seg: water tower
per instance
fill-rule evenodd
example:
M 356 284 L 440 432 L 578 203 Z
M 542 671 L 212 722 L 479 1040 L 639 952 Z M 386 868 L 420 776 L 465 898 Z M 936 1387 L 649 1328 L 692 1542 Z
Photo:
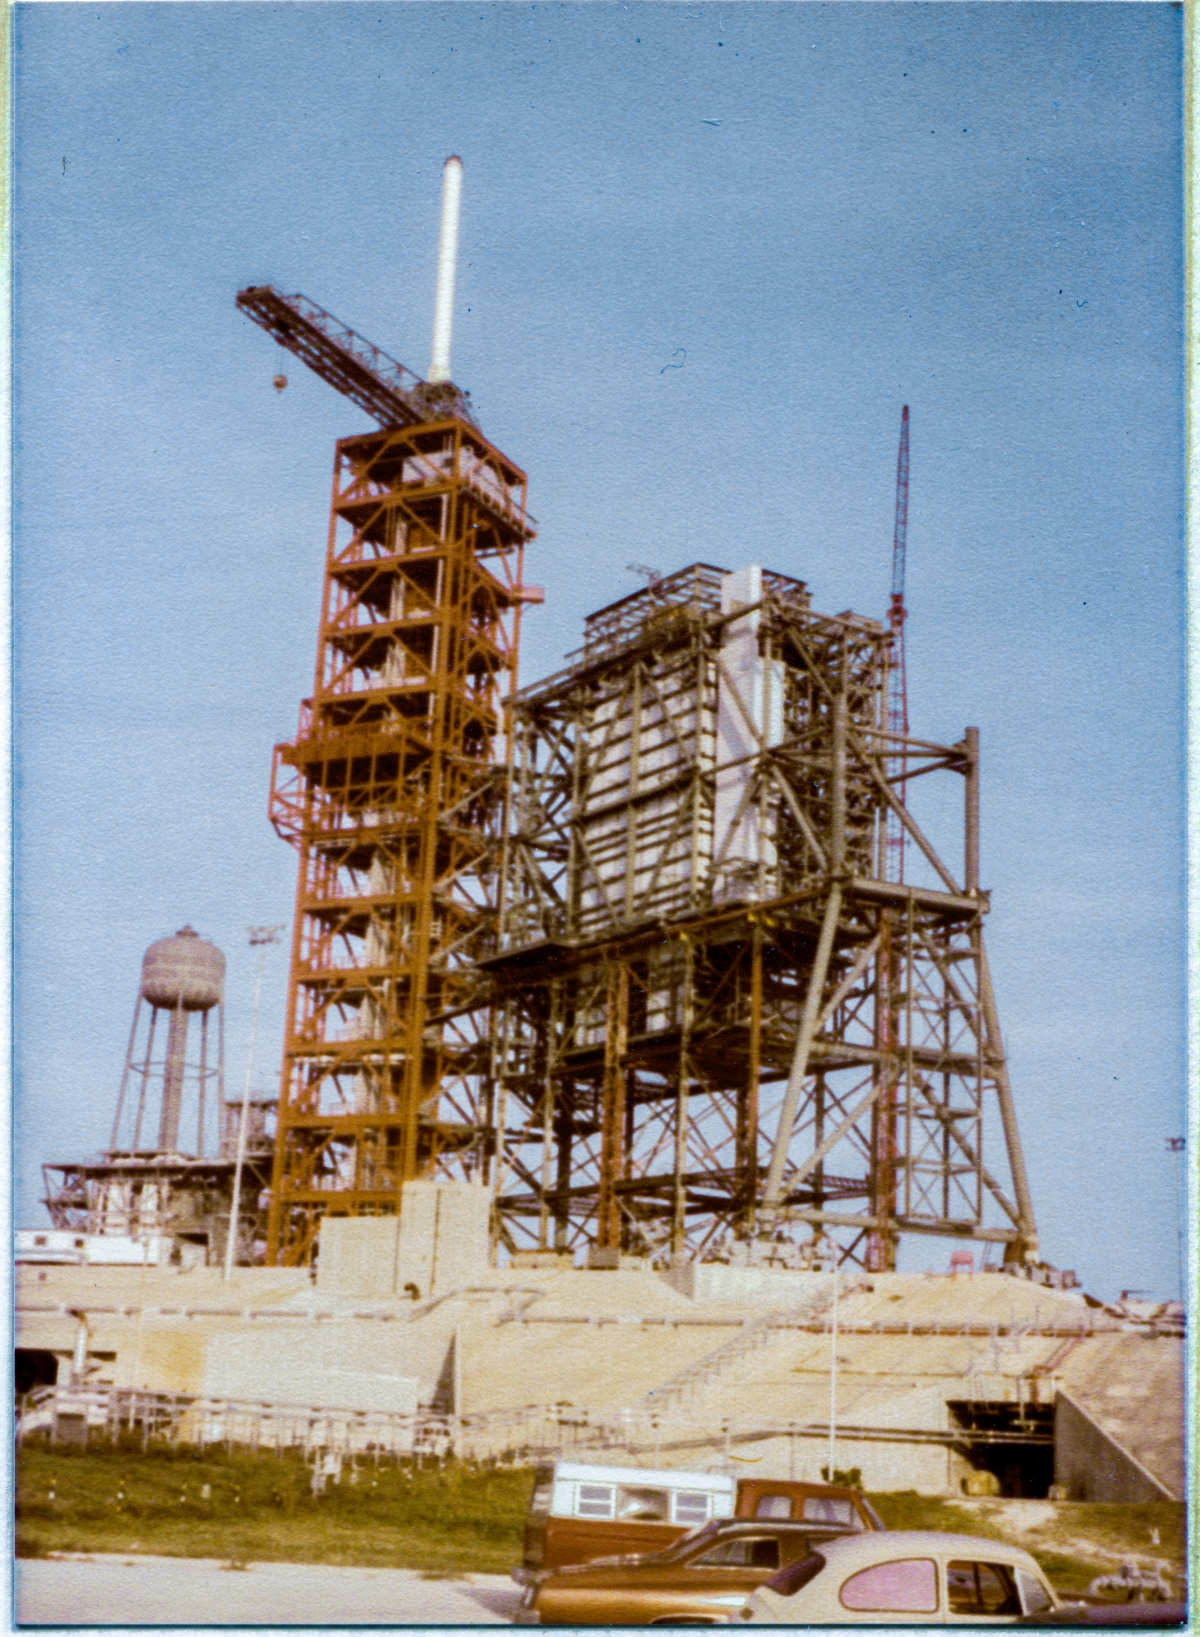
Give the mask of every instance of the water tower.
M 213 1104 L 208 1095 L 211 1078 L 218 1079 L 218 1104 L 222 1100 L 224 955 L 215 945 L 203 939 L 188 925 L 172 936 L 158 940 L 146 950 L 113 1127 L 110 1149 L 114 1152 L 174 1154 L 180 1152 L 180 1132 L 187 1082 L 195 1083 L 195 1158 L 204 1157 L 206 1108 Z M 188 1063 L 189 1026 L 193 1014 L 199 1014 L 200 1036 L 198 1060 Z M 216 1009 L 218 1041 L 215 1064 L 210 1067 L 208 1030 L 209 1014 Z M 143 1142 L 151 1130 L 146 1121 L 158 1101 L 157 1143 Z M 155 1048 L 164 1014 L 166 1021 L 166 1053 L 156 1061 Z M 125 1112 L 130 1081 L 138 1082 L 137 1108 Z M 143 1008 L 149 1005 L 148 1027 L 141 1029 Z M 123 1120 L 130 1140 L 121 1143 Z
M 258 1116 L 236 1156 L 228 1139 L 231 1111 L 224 1106 L 224 954 L 189 926 L 154 943 L 145 952 L 109 1148 L 92 1159 L 45 1163 L 46 1203 L 54 1228 L 87 1237 L 87 1262 L 209 1263 L 253 1261 L 266 1231 L 261 1197 L 269 1183 L 273 1137 L 264 1127 L 271 1104 L 244 1099 L 242 1112 Z M 216 1051 L 210 1050 L 210 1014 L 216 1012 Z M 228 1244 L 231 1220 L 238 1224 L 232 1255 Z M 210 1141 L 224 1115 L 225 1134 Z

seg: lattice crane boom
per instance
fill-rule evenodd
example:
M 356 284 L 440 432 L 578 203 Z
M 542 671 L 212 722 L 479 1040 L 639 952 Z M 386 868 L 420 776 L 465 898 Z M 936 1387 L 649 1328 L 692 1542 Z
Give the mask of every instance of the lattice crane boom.
M 904 627 L 906 617 L 905 588 L 909 477 L 909 407 L 904 405 L 902 411 L 897 473 L 889 624 L 893 640 L 887 699 L 887 727 L 890 734 L 904 736 L 908 734 L 908 719 Z M 886 878 L 899 882 L 904 879 L 905 830 L 893 812 L 889 812 L 886 824 Z M 903 775 L 903 757 L 892 761 L 893 775 Z
M 429 383 L 361 336 L 303 294 L 285 295 L 270 285 L 249 287 L 239 292 L 236 306 L 330 385 L 364 409 L 384 429 L 401 428 L 454 415 L 476 425 L 467 394 L 450 382 Z
M 898 608 L 902 624 L 905 580 L 907 523 L 909 476 L 909 408 L 906 404 L 902 409 L 901 430 L 898 460 L 893 552 L 892 599 L 893 623 L 895 623 L 895 613 Z
M 900 1070 L 898 1050 L 904 1024 L 900 1014 L 903 985 L 899 947 L 890 913 L 881 915 L 880 949 L 877 964 L 877 1012 L 880 1059 L 879 1086 L 871 1133 L 874 1181 L 873 1208 L 876 1225 L 868 1235 L 867 1266 L 875 1272 L 895 1267 L 896 1238 L 894 1225 L 898 1208 L 898 1105 L 900 1094 Z M 896 790 L 905 791 L 904 777 L 909 765 L 907 754 L 908 715 L 904 639 L 905 607 L 904 603 L 909 473 L 909 407 L 902 408 L 897 474 L 889 625 L 892 639 L 886 683 L 886 712 L 891 754 L 887 759 L 887 777 Z M 895 810 L 889 808 L 884 821 L 883 875 L 885 880 L 899 884 L 904 881 L 906 830 Z

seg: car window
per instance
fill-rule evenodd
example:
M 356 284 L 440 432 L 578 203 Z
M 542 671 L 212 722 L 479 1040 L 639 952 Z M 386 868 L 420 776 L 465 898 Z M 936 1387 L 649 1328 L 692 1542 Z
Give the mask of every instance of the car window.
M 670 1519 L 669 1490 L 642 1486 L 622 1486 L 617 1487 L 616 1514 L 618 1519 L 666 1522 Z
M 783 1569 L 767 1582 L 769 1588 L 780 1595 L 791 1596 L 807 1585 L 826 1567 L 826 1559 L 821 1553 L 814 1552 Z
M 850 1499 L 824 1496 L 805 1496 L 803 1503 L 803 1520 L 808 1521 L 850 1525 L 859 1522 L 854 1504 Z
M 1021 1614 L 1012 1568 L 1004 1564 L 961 1560 L 953 1560 L 947 1564 L 947 1592 L 949 1613 L 1001 1617 L 1011 1617 Z
M 844 1607 L 854 1610 L 886 1613 L 893 1612 L 937 1612 L 938 1606 L 936 1566 L 931 1559 L 906 1559 L 873 1565 L 850 1577 L 841 1587 L 840 1599 Z
M 722 1542 L 692 1561 L 693 1566 L 703 1567 L 732 1566 L 777 1570 L 780 1562 L 779 1542 L 772 1538 L 756 1538 L 743 1536 Z
M 706 1492 L 677 1491 L 672 1495 L 673 1521 L 682 1524 L 691 1524 L 702 1523 L 708 1519 L 710 1495 Z
M 769 1519 L 790 1519 L 792 1515 L 792 1498 L 786 1495 L 767 1495 L 759 1497 L 754 1514 L 756 1518 Z
M 810 1555 L 827 1537 L 823 1531 L 815 1531 L 811 1535 L 807 1532 L 789 1531 L 780 1537 L 781 1562 L 785 1565 L 789 1565 Z
M 614 1486 L 609 1484 L 597 1484 L 581 1483 L 578 1487 L 576 1514 L 581 1517 L 611 1519 L 614 1515 Z
M 1034 1614 L 1053 1606 L 1051 1595 L 1039 1578 L 1025 1570 L 1019 1569 L 1015 1573 L 1024 1614 Z

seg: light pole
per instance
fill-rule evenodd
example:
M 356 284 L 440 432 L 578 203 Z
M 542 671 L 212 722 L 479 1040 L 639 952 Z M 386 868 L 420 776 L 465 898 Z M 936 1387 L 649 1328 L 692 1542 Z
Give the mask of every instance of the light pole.
M 1186 1309 L 1188 1298 L 1186 1275 L 1186 1262 L 1185 1247 L 1187 1216 L 1186 1207 L 1185 1162 L 1181 1162 L 1176 1172 L 1176 1186 L 1178 1227 L 1180 1300 Z M 1167 1152 L 1181 1154 L 1186 1152 L 1186 1139 L 1181 1136 L 1165 1138 Z
M 838 1331 L 838 1299 L 840 1278 L 838 1268 L 836 1244 L 831 1238 L 828 1252 L 831 1275 L 833 1283 L 832 1292 L 829 1428 L 828 1482 L 832 1484 L 836 1481 L 835 1474 L 837 1397 Z
M 275 925 L 248 928 L 250 945 L 259 949 L 257 966 L 251 1029 L 245 1082 L 238 1133 L 238 1140 L 224 1270 L 224 1278 L 227 1282 L 231 1276 L 236 1251 L 242 1174 L 247 1142 L 248 1115 L 266 946 L 279 942 L 284 927 Z

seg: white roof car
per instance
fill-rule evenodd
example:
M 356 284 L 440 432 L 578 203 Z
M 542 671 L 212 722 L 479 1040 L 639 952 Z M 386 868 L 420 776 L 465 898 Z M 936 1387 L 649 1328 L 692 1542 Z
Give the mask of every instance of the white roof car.
M 1009 1624 L 1024 1616 L 1058 1608 L 1058 1601 L 1034 1559 L 1025 1551 L 991 1539 L 929 1531 L 894 1531 L 857 1534 L 825 1543 L 807 1557 L 787 1567 L 752 1593 L 740 1619 L 775 1625 L 859 1624 L 888 1627 L 912 1624 Z

